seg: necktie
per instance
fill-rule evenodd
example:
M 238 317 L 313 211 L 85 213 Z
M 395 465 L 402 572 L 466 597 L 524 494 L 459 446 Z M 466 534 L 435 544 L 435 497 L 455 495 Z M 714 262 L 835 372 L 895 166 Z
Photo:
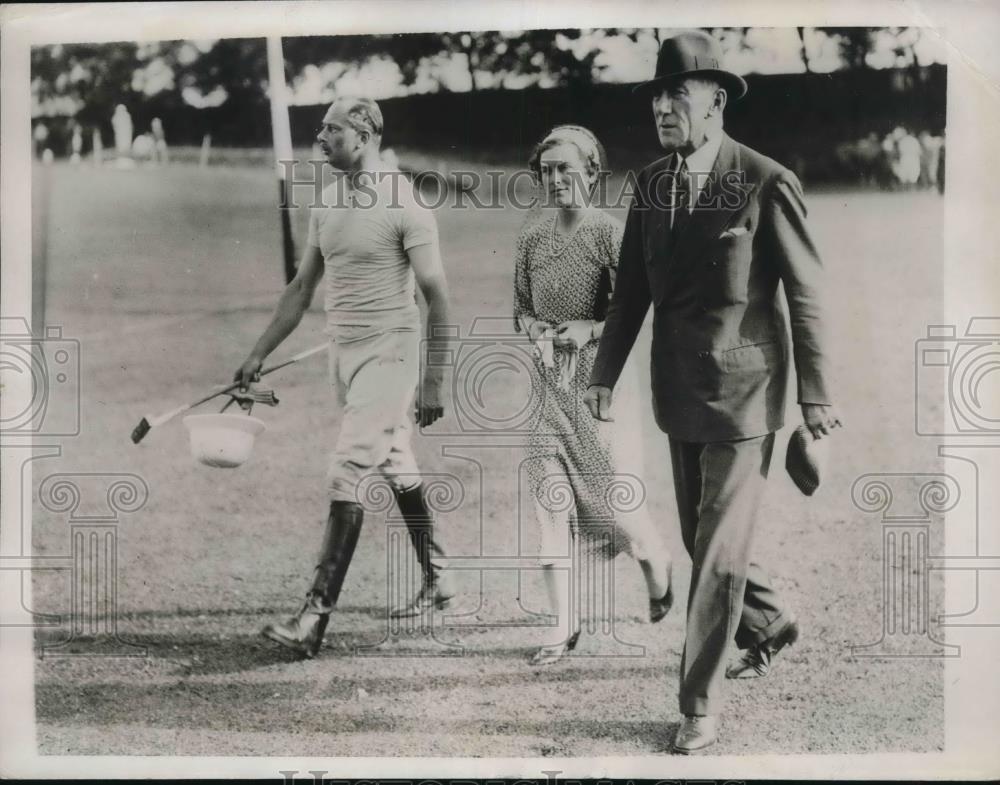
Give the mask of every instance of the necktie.
M 675 245 L 685 226 L 690 215 L 691 194 L 689 170 L 685 160 L 678 154 L 678 164 L 675 175 L 674 184 L 674 195 L 671 212 L 671 246 Z
M 670 210 L 670 237 L 669 244 L 671 257 L 682 234 L 690 216 L 688 206 L 691 202 L 691 187 L 688 172 L 687 162 L 678 154 L 677 167 L 674 174 L 673 192 L 673 199 Z

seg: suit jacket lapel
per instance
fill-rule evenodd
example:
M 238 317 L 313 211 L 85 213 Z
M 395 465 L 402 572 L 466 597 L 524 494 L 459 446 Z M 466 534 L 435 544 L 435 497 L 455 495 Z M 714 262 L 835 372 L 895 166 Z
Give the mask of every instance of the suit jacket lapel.
M 729 196 L 728 200 L 724 198 L 723 177 L 734 177 L 728 172 L 742 172 L 738 146 L 728 135 L 724 134 L 709 181 L 699 195 L 695 209 L 674 245 L 671 266 L 675 272 L 697 263 L 701 250 L 707 242 L 719 236 L 735 213 L 744 207 L 742 201 Z

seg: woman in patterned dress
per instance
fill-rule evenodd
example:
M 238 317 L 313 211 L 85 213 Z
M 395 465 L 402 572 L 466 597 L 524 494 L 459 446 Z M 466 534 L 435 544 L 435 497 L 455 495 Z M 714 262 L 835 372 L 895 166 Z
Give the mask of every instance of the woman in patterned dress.
M 627 368 L 616 390 L 616 423 L 604 423 L 588 416 L 583 402 L 603 325 L 601 302 L 607 300 L 624 228 L 620 221 L 590 204 L 590 195 L 604 166 L 603 148 L 591 132 L 579 126 L 558 126 L 537 145 L 529 164 L 543 187 L 549 215 L 523 228 L 516 245 L 514 323 L 535 344 L 536 372 L 533 382 L 541 410 L 540 419 L 529 443 L 526 467 L 535 515 L 540 531 L 540 560 L 550 601 L 558 623 L 531 661 L 535 665 L 553 664 L 575 646 L 579 636 L 579 622 L 572 626 L 570 593 L 573 550 L 584 558 L 611 558 L 624 551 L 638 560 L 649 590 L 651 622 L 664 618 L 672 602 L 670 554 L 646 510 L 635 368 Z

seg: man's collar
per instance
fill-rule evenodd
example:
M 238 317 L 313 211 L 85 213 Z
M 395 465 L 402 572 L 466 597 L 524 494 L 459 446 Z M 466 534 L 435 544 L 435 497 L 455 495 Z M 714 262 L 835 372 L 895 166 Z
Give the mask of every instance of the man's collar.
M 688 170 L 692 172 L 710 172 L 713 168 L 723 140 L 723 132 L 721 128 L 713 132 L 715 134 L 708 138 L 704 144 L 685 158 Z

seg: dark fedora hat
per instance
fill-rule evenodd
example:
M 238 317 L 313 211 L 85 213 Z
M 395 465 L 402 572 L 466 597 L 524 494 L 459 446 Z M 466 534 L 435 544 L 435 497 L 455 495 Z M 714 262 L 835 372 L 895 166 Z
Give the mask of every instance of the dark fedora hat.
M 659 50 L 654 78 L 639 84 L 632 89 L 636 93 L 649 94 L 669 83 L 690 77 L 709 77 L 718 81 L 727 91 L 731 99 L 739 99 L 747 93 L 747 83 L 739 76 L 722 68 L 722 53 L 720 44 L 714 37 L 702 31 L 693 30 L 681 33 L 665 40 Z

